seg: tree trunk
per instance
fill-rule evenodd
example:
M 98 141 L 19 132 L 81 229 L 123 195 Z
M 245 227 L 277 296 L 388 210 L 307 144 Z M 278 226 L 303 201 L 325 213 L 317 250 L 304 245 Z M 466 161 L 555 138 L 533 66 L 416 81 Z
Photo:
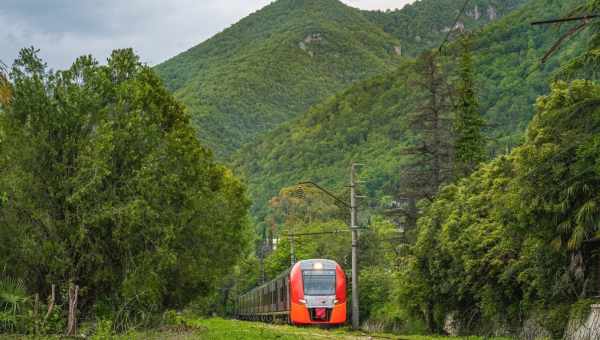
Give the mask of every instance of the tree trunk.
M 77 303 L 79 287 L 80 286 L 71 284 L 69 288 L 69 304 L 68 317 L 67 336 L 76 336 L 77 330 Z
M 53 283 L 51 286 L 51 295 L 48 299 L 48 309 L 46 314 L 44 318 L 44 322 L 48 319 L 53 311 L 55 302 L 55 286 Z
M 426 317 L 427 325 L 431 334 L 433 334 L 437 332 L 437 325 L 435 321 L 434 310 L 434 306 L 432 302 L 428 302 L 427 304 Z

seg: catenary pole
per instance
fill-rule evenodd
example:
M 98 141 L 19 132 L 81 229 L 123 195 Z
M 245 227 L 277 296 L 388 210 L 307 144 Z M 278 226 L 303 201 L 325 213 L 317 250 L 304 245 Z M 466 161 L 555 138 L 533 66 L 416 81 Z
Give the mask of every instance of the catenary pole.
M 359 296 L 358 273 L 358 236 L 357 215 L 356 178 L 356 168 L 357 164 L 352 164 L 351 171 L 351 182 L 350 186 L 351 194 L 350 208 L 351 212 L 350 226 L 352 233 L 352 307 L 352 328 L 355 330 L 359 329 L 360 325 L 359 306 Z
M 309 185 L 313 186 L 335 200 L 339 204 L 350 210 L 350 230 L 352 234 L 352 267 L 351 272 L 352 277 L 351 281 L 352 291 L 352 304 L 351 308 L 352 320 L 352 328 L 356 330 L 360 328 L 359 305 L 359 285 L 358 278 L 359 274 L 358 267 L 358 261 L 359 239 L 357 221 L 357 214 L 358 206 L 357 199 L 362 196 L 357 196 L 356 187 L 358 182 L 356 174 L 356 168 L 363 165 L 361 164 L 354 163 L 351 165 L 350 192 L 350 204 L 341 199 L 316 183 L 308 181 L 298 183 L 300 192 L 302 189 L 302 185 Z M 292 239 L 295 237 L 292 234 Z
M 290 249 L 291 255 L 290 253 L 291 263 L 292 268 L 296 262 L 295 251 L 294 243 L 294 239 L 295 235 L 294 236 L 293 231 L 290 235 Z

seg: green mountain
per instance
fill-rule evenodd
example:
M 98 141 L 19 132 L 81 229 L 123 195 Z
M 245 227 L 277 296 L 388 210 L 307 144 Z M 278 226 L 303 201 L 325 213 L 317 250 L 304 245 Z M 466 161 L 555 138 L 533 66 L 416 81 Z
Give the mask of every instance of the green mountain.
M 461 6 L 457 0 L 424 0 L 394 12 L 363 11 L 345 5 L 337 0 L 279 0 L 246 18 L 212 38 L 157 66 L 156 70 L 178 99 L 186 104 L 200 132 L 200 138 L 221 157 L 226 157 L 262 133 L 270 131 L 282 123 L 297 117 L 311 106 L 361 80 L 393 71 L 401 61 L 402 50 L 414 54 L 442 40 L 446 34 L 444 28 L 452 24 Z M 493 15 L 489 18 L 483 14 L 476 19 L 466 21 L 467 28 L 482 25 L 502 15 L 522 0 L 499 1 L 495 0 L 476 0 L 477 12 L 492 8 Z
M 365 11 L 364 14 L 372 21 L 376 23 L 388 33 L 398 38 L 401 42 L 402 55 L 414 57 L 425 50 L 439 46 L 453 29 L 462 29 L 471 30 L 497 20 L 523 4 L 527 0 L 472 0 L 468 2 L 465 11 L 465 15 L 456 20 L 464 5 L 465 1 L 449 0 L 422 0 L 393 11 Z
M 395 51 L 400 44 L 397 39 L 386 33 L 378 26 L 365 18 L 359 10 L 347 6 L 336 0 L 279 0 L 251 15 L 207 41 L 157 66 L 157 71 L 178 99 L 185 103 L 201 133 L 200 138 L 221 156 L 227 155 L 262 132 L 268 131 L 279 124 L 307 110 L 309 106 L 357 81 L 393 70 L 401 59 Z
M 313 107 L 305 114 L 285 124 L 244 148 L 236 156 L 236 165 L 246 175 L 255 204 L 255 214 L 259 220 L 264 216 L 266 203 L 282 187 L 290 186 L 303 179 L 315 180 L 334 188 L 341 188 L 347 182 L 347 169 L 352 160 L 368 163 L 363 175 L 370 197 L 381 197 L 394 194 L 396 188 L 403 183 L 397 183 L 403 160 L 401 149 L 411 135 L 404 117 L 419 106 L 412 80 L 416 77 L 413 61 L 407 60 L 395 71 L 355 84 L 345 91 Z M 532 0 L 512 13 L 485 28 L 475 36 L 474 52 L 481 109 L 489 123 L 490 153 L 499 154 L 521 142 L 523 132 L 534 111 L 533 104 L 537 96 L 545 93 L 552 74 L 559 66 L 559 61 L 577 54 L 583 37 L 566 46 L 544 66 L 540 67 L 540 59 L 566 28 L 533 28 L 528 23 L 541 18 L 560 16 L 579 2 L 575 0 Z

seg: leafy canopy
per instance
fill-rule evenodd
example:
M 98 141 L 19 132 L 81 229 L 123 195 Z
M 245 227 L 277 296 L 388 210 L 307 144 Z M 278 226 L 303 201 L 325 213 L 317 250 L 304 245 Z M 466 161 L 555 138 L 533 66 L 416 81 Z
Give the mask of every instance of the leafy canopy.
M 125 318 L 170 307 L 181 307 L 194 300 L 212 294 L 222 278 L 243 255 L 247 243 L 246 214 L 249 203 L 245 196 L 244 188 L 228 169 L 216 164 L 209 150 L 201 146 L 181 105 L 169 94 L 153 71 L 141 63 L 130 49 L 114 51 L 105 66 L 88 56 L 80 57 L 67 71 L 49 72 L 35 49 L 23 49 L 10 72 L 13 94 L 11 106 L 3 105 L 0 117 L 0 192 L 3 196 L 0 206 L 0 266 L 9 268 L 12 275 L 25 278 L 28 291 L 46 295 L 52 283 L 62 287 L 73 282 L 81 287 L 81 306 L 85 312 L 96 306 L 130 306 L 117 317 Z

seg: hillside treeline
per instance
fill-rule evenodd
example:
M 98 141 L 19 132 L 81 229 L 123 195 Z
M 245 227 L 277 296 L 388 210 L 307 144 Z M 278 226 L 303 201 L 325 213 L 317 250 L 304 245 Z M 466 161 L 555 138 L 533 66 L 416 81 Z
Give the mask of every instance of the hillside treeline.
M 246 228 L 248 203 L 244 188 L 229 170 L 214 161 L 211 151 L 201 146 L 182 106 L 175 101 L 151 68 L 141 64 L 130 49 L 114 51 L 104 66 L 89 56 L 78 58 L 68 70 L 49 71 L 34 49 L 23 49 L 11 69 L 1 77 L 0 144 L 0 332 L 37 333 L 64 333 L 74 293 L 77 297 L 76 310 L 80 321 L 108 321 L 116 331 L 151 324 L 167 309 L 179 309 L 191 305 L 201 310 L 215 301 L 224 280 L 236 265 L 250 238 Z

